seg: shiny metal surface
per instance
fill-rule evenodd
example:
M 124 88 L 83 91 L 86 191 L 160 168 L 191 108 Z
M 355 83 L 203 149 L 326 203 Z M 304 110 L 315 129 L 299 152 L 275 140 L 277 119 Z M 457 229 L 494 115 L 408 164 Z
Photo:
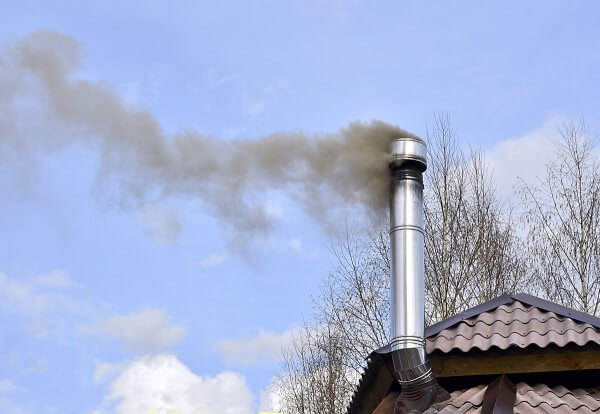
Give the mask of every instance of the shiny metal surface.
M 392 141 L 391 146 L 391 151 L 392 159 L 390 162 L 390 168 L 396 168 L 401 167 L 407 161 L 412 161 L 417 165 L 418 171 L 423 172 L 426 168 L 427 149 L 425 142 L 419 138 L 406 137 L 404 138 L 398 138 Z
M 426 358 L 424 337 L 425 333 L 424 321 L 425 303 L 424 271 L 423 188 L 422 173 L 426 168 L 426 145 L 422 140 L 415 138 L 401 138 L 393 141 L 391 145 L 392 159 L 390 163 L 391 182 L 390 187 L 390 225 L 391 259 L 391 347 L 395 370 L 399 381 L 404 384 L 418 384 L 432 380 L 433 375 Z
M 392 350 L 419 346 L 423 346 L 424 330 L 424 263 L 423 248 L 424 244 L 423 225 L 423 184 L 415 179 L 393 176 L 390 203 L 391 226 L 390 231 L 391 253 L 391 300 L 394 311 L 392 315 Z

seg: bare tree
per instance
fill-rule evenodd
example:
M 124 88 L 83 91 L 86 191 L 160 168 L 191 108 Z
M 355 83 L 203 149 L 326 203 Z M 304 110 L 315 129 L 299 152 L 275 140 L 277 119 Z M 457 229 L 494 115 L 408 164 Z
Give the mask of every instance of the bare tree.
M 426 226 L 425 241 L 425 254 L 427 301 L 427 320 L 436 321 L 456 312 L 466 300 L 463 295 L 470 276 L 462 262 L 466 257 L 458 248 L 467 235 L 463 233 L 464 227 L 461 222 L 466 213 L 465 202 L 468 181 L 464 153 L 460 150 L 456 136 L 450 125 L 447 117 L 442 118 L 438 117 L 432 131 L 427 134 L 428 147 L 429 151 L 428 170 L 425 176 L 425 206 L 424 210 Z
M 333 323 L 326 324 L 306 324 L 302 330 L 294 335 L 291 346 L 283 350 L 282 365 L 273 389 L 281 396 L 282 410 L 288 413 L 301 414 L 311 414 L 324 413 L 341 414 L 345 412 L 356 378 L 346 367 L 345 361 L 348 355 L 344 340 Z
M 388 223 L 384 221 L 371 221 L 358 225 L 347 224 L 332 241 L 330 251 L 333 260 L 332 268 L 322 284 L 320 293 L 314 300 L 314 313 L 310 324 L 306 324 L 301 334 L 295 336 L 290 347 L 283 350 L 283 357 L 275 391 L 280 395 L 285 411 L 291 414 L 328 413 L 336 414 L 345 412 L 355 386 L 364 366 L 365 358 L 371 351 L 388 343 L 389 339 L 389 256 Z
M 543 292 L 550 300 L 593 314 L 598 314 L 600 309 L 600 166 L 591 136 L 585 123 L 569 120 L 558 126 L 560 141 L 556 143 L 555 158 L 547 166 L 545 176 L 533 184 L 521 183 L 521 193 L 526 209 L 523 218 L 529 230 L 527 237 L 528 252 L 532 262 L 533 274 Z
M 429 158 L 425 186 L 425 253 L 427 304 L 427 320 L 431 323 L 444 319 L 472 306 L 500 295 L 524 287 L 523 281 L 526 273 L 511 211 L 496 193 L 493 181 L 483 154 L 471 149 L 467 154 L 459 147 L 458 140 L 447 116 L 437 117 L 432 133 L 428 133 Z
M 506 207 L 504 202 L 497 196 L 493 182 L 485 160 L 482 154 L 472 152 L 469 168 L 469 184 L 470 196 L 467 200 L 468 222 L 472 232 L 470 239 L 474 253 L 471 280 L 468 287 L 469 300 L 466 307 L 474 306 L 480 303 L 494 298 L 504 293 L 523 292 L 533 292 L 528 283 L 527 260 L 523 253 L 524 247 L 517 231 L 517 224 L 511 208 Z
M 331 244 L 330 251 L 333 263 L 332 269 L 321 287 L 321 295 L 315 302 L 317 314 L 324 316 L 335 325 L 346 342 L 348 353 L 347 367 L 357 373 L 363 368 L 365 356 L 371 351 L 388 343 L 389 339 L 389 251 L 388 225 L 386 220 L 370 221 L 362 225 L 354 227 L 346 225 Z

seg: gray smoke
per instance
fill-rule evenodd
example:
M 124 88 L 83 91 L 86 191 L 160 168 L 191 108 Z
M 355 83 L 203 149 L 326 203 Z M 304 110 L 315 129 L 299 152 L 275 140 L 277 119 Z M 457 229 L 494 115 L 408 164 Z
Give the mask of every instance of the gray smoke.
M 101 154 L 103 176 L 117 177 L 123 194 L 132 199 L 144 198 L 149 193 L 165 196 L 180 195 L 200 199 L 209 211 L 235 232 L 236 237 L 270 229 L 273 223 L 261 200 L 261 195 L 270 190 L 284 191 L 320 222 L 326 221 L 332 206 L 360 207 L 372 212 L 378 212 L 386 207 L 388 180 L 386 156 L 390 139 L 413 134 L 379 121 L 352 123 L 335 133 L 307 135 L 301 132 L 276 133 L 256 139 L 238 140 L 222 140 L 188 131 L 172 135 L 165 134 L 156 118 L 149 113 L 130 108 L 105 84 L 78 79 L 74 76 L 81 63 L 82 49 L 72 37 L 49 31 L 39 31 L 5 46 L 0 58 L 0 153 L 51 152 L 77 142 L 91 146 Z M 35 120 L 27 121 L 29 115 L 35 116 Z

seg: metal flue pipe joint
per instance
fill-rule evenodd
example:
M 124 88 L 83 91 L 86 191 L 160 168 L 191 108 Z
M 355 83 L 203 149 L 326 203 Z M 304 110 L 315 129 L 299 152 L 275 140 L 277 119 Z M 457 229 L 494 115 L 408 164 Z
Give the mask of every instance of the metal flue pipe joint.
M 424 335 L 424 314 L 425 310 L 424 289 L 424 242 L 423 197 L 423 173 L 427 167 L 425 142 L 418 138 L 400 138 L 392 141 L 391 152 L 392 157 L 389 165 L 391 174 L 390 205 L 391 277 L 391 347 L 394 366 L 401 384 L 406 385 L 415 385 L 427 382 L 434 378 L 425 354 Z
M 438 386 L 425 352 L 425 328 L 424 245 L 423 174 L 427 167 L 427 149 L 424 141 L 416 137 L 404 137 L 392 140 L 389 167 L 391 176 L 390 193 L 391 289 L 391 341 L 390 345 L 396 377 L 402 386 L 402 393 L 396 405 L 395 413 L 424 411 L 432 402 L 445 400 L 450 395 Z

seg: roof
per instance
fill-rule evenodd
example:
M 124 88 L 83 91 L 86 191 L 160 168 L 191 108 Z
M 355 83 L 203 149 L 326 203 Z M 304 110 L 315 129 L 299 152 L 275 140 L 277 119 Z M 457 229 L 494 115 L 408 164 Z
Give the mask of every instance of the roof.
M 600 388 L 576 388 L 570 389 L 563 386 L 556 386 L 551 388 L 543 384 L 537 384 L 532 386 L 523 382 L 519 382 L 516 387 L 516 398 L 514 408 L 514 412 L 523 414 L 536 413 L 543 411 L 557 413 L 572 413 L 579 412 L 583 413 L 596 412 L 600 412 Z
M 550 412 L 559 414 L 576 413 L 600 413 L 600 388 L 567 388 L 563 386 L 548 387 L 545 383 L 532 385 L 520 381 L 516 386 L 516 393 L 513 405 L 513 413 L 518 414 L 531 414 L 543 412 Z M 454 413 L 477 414 L 481 413 L 484 402 L 484 398 L 489 387 L 486 383 L 472 387 L 452 392 L 450 400 L 440 404 L 435 404 L 422 414 L 449 414 Z
M 437 345 L 432 343 L 437 337 L 444 337 L 448 338 L 453 335 L 448 329 L 462 323 L 473 325 L 472 337 L 479 336 L 486 339 L 485 332 L 489 333 L 486 338 L 500 343 L 500 336 L 506 336 L 512 333 L 527 332 L 526 328 L 537 328 L 540 333 L 540 325 L 534 326 L 536 320 L 546 321 L 552 319 L 559 321 L 564 321 L 568 324 L 576 323 L 585 324 L 587 328 L 592 327 L 600 333 L 600 318 L 562 306 L 546 300 L 527 294 L 505 294 L 459 313 L 454 316 L 425 328 L 426 344 L 428 353 L 438 350 Z M 502 329 L 503 335 L 492 337 L 489 330 L 485 331 L 484 325 L 489 325 L 495 322 L 495 318 L 506 322 L 505 326 L 510 321 L 510 317 L 519 316 L 521 322 L 532 323 L 528 326 L 519 326 L 519 322 Z M 529 309 L 536 308 L 533 313 L 522 315 L 518 313 L 510 315 L 505 315 L 501 313 L 510 313 L 511 309 L 507 308 L 516 302 L 521 302 L 521 309 Z M 388 354 L 390 351 L 389 344 L 374 351 L 379 354 Z M 511 346 L 518 346 L 518 338 L 513 336 L 509 342 Z M 481 316 L 481 323 L 474 326 L 477 320 L 473 318 Z M 540 314 L 553 314 L 539 319 Z M 501 328 L 500 324 L 496 323 L 494 328 Z M 486 349 L 495 345 L 492 341 Z M 561 327 L 568 330 L 569 326 L 565 325 Z M 546 334 L 551 333 L 555 330 L 550 329 Z M 478 345 L 484 345 L 480 341 Z M 475 346 L 480 349 L 485 349 L 478 346 Z M 464 347 L 460 350 L 466 351 Z M 501 307 L 497 312 L 493 312 Z
M 524 348 L 530 346 L 545 348 L 551 344 L 563 347 L 571 343 L 582 346 L 589 342 L 593 342 L 600 345 L 600 329 L 588 323 L 576 321 L 570 318 L 532 306 L 528 306 L 519 301 L 515 301 L 509 304 L 504 304 L 493 310 L 464 319 L 432 336 L 426 339 L 426 349 L 429 354 L 435 351 L 446 353 L 456 349 L 466 353 L 475 348 L 485 351 L 494 347 L 504 350 L 510 347 Z
M 526 305 L 532 306 L 547 312 L 552 312 L 558 315 L 566 317 L 578 322 L 588 323 L 595 327 L 600 329 L 600 318 L 578 311 L 557 304 L 528 294 L 504 294 L 496 298 L 459 313 L 454 316 L 439 322 L 426 328 L 426 337 L 430 337 L 454 325 L 463 320 L 482 313 L 490 311 L 504 305 L 510 304 L 516 301 L 520 302 Z
M 424 412 L 423 414 L 444 414 L 459 413 L 472 414 L 481 413 L 481 410 L 484 397 L 488 387 L 487 383 L 465 389 L 459 390 L 452 392 L 450 400 L 443 403 L 434 405 Z
M 479 375 L 491 375 L 587 369 L 600 369 L 600 318 L 570 309 L 530 295 L 522 294 L 505 294 L 426 328 L 426 349 L 438 378 L 443 377 L 459 377 Z M 394 385 L 389 354 L 389 346 L 385 346 L 370 354 L 367 366 L 348 409 L 348 413 L 369 413 L 387 394 Z M 464 387 L 457 386 L 452 390 L 452 406 L 441 412 L 480 412 L 479 395 L 487 389 L 487 384 L 494 376 L 479 385 Z M 522 412 L 527 412 L 523 405 L 536 400 L 531 392 L 527 401 L 515 402 L 515 410 L 518 404 Z M 566 392 L 556 397 L 569 399 L 570 392 Z M 519 389 L 525 391 L 527 384 L 522 382 Z M 501 364 L 497 362 L 499 358 L 505 358 Z M 577 395 L 583 395 L 581 390 L 576 390 Z M 581 351 L 585 348 L 585 359 Z M 558 352 L 562 358 L 556 358 Z M 536 390 L 544 384 L 538 384 Z M 495 371 L 488 368 L 494 366 Z

